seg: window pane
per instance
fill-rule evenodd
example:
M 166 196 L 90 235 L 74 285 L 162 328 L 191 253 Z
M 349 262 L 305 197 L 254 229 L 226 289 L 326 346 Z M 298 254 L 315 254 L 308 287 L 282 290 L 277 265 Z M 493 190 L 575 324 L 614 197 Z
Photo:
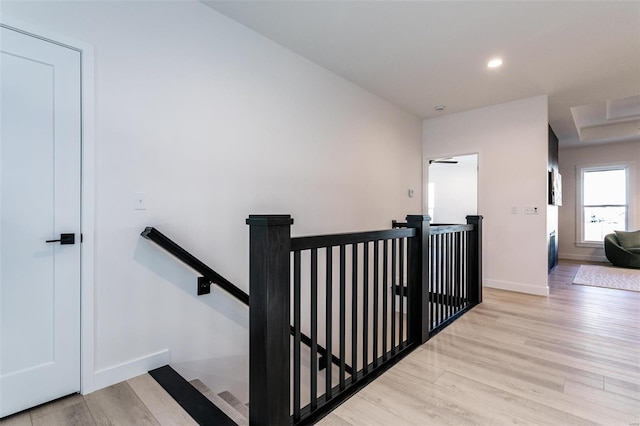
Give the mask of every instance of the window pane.
M 597 241 L 602 242 L 605 235 L 611 233 L 615 230 L 626 230 L 626 207 L 584 207 L 584 214 L 585 221 L 584 226 L 584 241 Z
M 626 205 L 626 169 L 618 169 L 616 170 L 592 171 L 588 171 L 584 173 L 583 184 L 583 205 L 603 205 L 610 204 Z

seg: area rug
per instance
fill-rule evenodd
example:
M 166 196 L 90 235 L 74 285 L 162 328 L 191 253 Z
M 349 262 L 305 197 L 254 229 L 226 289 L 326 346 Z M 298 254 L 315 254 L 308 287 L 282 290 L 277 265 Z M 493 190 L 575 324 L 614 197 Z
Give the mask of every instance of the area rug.
M 629 269 L 610 266 L 588 265 L 581 265 L 573 280 L 573 284 L 619 289 L 640 292 L 640 269 Z

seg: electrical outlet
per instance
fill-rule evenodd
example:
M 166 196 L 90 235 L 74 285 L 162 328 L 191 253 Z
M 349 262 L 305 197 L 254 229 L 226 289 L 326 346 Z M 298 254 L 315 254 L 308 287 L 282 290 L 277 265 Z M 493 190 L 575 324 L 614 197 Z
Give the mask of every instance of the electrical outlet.
M 539 212 L 539 207 L 535 206 L 525 206 L 524 209 L 524 213 L 527 214 L 531 215 L 534 214 L 538 214 Z

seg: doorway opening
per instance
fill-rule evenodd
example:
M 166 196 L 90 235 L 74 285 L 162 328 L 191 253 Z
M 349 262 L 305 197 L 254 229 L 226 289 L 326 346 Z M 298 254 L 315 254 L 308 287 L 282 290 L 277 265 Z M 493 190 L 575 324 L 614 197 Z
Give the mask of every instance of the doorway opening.
M 426 160 L 427 176 L 427 185 L 426 210 L 432 219 L 432 223 L 447 224 L 466 223 L 466 215 L 476 215 L 478 211 L 478 154 L 467 154 L 446 157 L 430 158 Z

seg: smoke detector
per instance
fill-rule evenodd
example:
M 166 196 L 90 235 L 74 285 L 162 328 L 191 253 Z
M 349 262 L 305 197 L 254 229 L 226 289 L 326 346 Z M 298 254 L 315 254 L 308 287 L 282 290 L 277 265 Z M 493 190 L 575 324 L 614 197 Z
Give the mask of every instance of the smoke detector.
M 439 112 L 444 111 L 446 107 L 445 105 L 437 105 L 436 107 L 435 105 L 435 110 Z

